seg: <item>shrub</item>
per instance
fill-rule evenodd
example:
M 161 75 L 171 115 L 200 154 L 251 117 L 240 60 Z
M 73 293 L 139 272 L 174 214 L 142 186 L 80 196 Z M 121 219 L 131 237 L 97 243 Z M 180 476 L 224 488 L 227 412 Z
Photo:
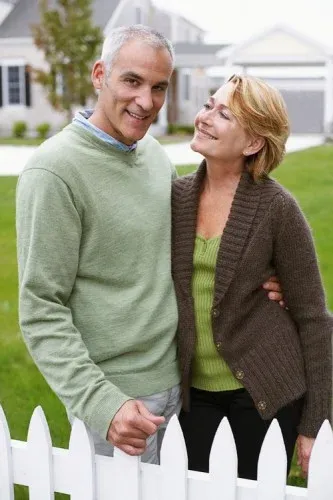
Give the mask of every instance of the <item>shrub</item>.
M 46 139 L 50 131 L 51 126 L 50 125 L 49 123 L 45 122 L 40 124 L 36 127 L 36 131 L 38 135 L 38 138 L 42 139 Z
M 18 121 L 13 124 L 12 133 L 12 135 L 17 138 L 23 138 L 25 135 L 27 131 L 27 125 L 25 121 Z

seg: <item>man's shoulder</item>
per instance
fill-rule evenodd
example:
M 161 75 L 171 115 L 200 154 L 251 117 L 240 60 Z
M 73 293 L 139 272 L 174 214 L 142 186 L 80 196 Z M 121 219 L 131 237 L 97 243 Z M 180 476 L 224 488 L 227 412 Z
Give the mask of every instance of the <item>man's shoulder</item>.
M 67 134 L 63 130 L 50 138 L 41 144 L 30 158 L 24 168 L 23 172 L 33 169 L 41 169 L 56 173 L 61 171 L 62 165 L 66 164 L 67 165 L 72 154 L 71 143 Z
M 170 164 L 171 162 L 164 148 L 156 138 L 149 134 L 146 134 L 138 143 L 139 152 L 141 152 L 141 154 L 150 154 L 159 155 L 160 158 L 166 158 Z

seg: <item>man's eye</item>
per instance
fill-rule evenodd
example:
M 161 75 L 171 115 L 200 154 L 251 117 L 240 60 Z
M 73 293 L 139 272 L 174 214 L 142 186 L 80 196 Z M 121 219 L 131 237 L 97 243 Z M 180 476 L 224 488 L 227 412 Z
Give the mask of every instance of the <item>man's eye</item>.
M 128 78 L 124 81 L 127 83 L 132 86 L 137 86 L 139 82 L 137 80 L 130 78 Z

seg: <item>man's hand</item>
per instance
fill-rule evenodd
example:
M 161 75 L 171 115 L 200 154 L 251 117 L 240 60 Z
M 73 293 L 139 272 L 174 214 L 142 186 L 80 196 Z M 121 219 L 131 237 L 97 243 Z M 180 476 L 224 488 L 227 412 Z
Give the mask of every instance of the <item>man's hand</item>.
M 129 400 L 121 407 L 115 415 L 108 430 L 107 438 L 113 445 L 130 455 L 139 455 L 143 454 L 146 448 L 146 439 L 157 431 L 158 427 L 166 420 L 161 416 L 156 416 L 149 412 L 142 402 L 137 400 Z
M 268 291 L 268 297 L 270 300 L 277 301 L 281 307 L 285 307 L 285 304 L 283 300 L 283 295 L 280 283 L 277 277 L 275 276 L 271 276 L 268 281 L 263 284 L 263 288 Z
M 296 445 L 297 449 L 297 458 L 298 456 L 297 465 L 301 466 L 304 477 L 306 477 L 308 473 L 309 462 L 312 450 L 315 440 L 314 438 L 307 437 L 300 434 L 297 439 Z

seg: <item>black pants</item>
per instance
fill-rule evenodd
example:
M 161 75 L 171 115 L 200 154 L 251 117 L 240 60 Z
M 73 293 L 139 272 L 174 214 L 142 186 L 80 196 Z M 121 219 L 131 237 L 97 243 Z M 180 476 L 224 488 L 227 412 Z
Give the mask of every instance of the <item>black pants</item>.
M 224 415 L 228 418 L 235 440 L 238 457 L 238 477 L 252 479 L 257 479 L 257 464 L 262 443 L 272 420 L 263 420 L 259 414 L 249 393 L 244 389 L 219 392 L 209 392 L 193 388 L 191 388 L 191 407 L 190 412 L 181 411 L 180 422 L 185 439 L 189 462 L 189 469 L 199 471 L 208 472 L 209 454 L 216 431 Z M 288 466 L 288 474 L 290 469 L 297 433 L 297 427 L 299 423 L 303 400 L 299 400 L 279 410 L 276 416 L 282 431 L 287 454 Z

